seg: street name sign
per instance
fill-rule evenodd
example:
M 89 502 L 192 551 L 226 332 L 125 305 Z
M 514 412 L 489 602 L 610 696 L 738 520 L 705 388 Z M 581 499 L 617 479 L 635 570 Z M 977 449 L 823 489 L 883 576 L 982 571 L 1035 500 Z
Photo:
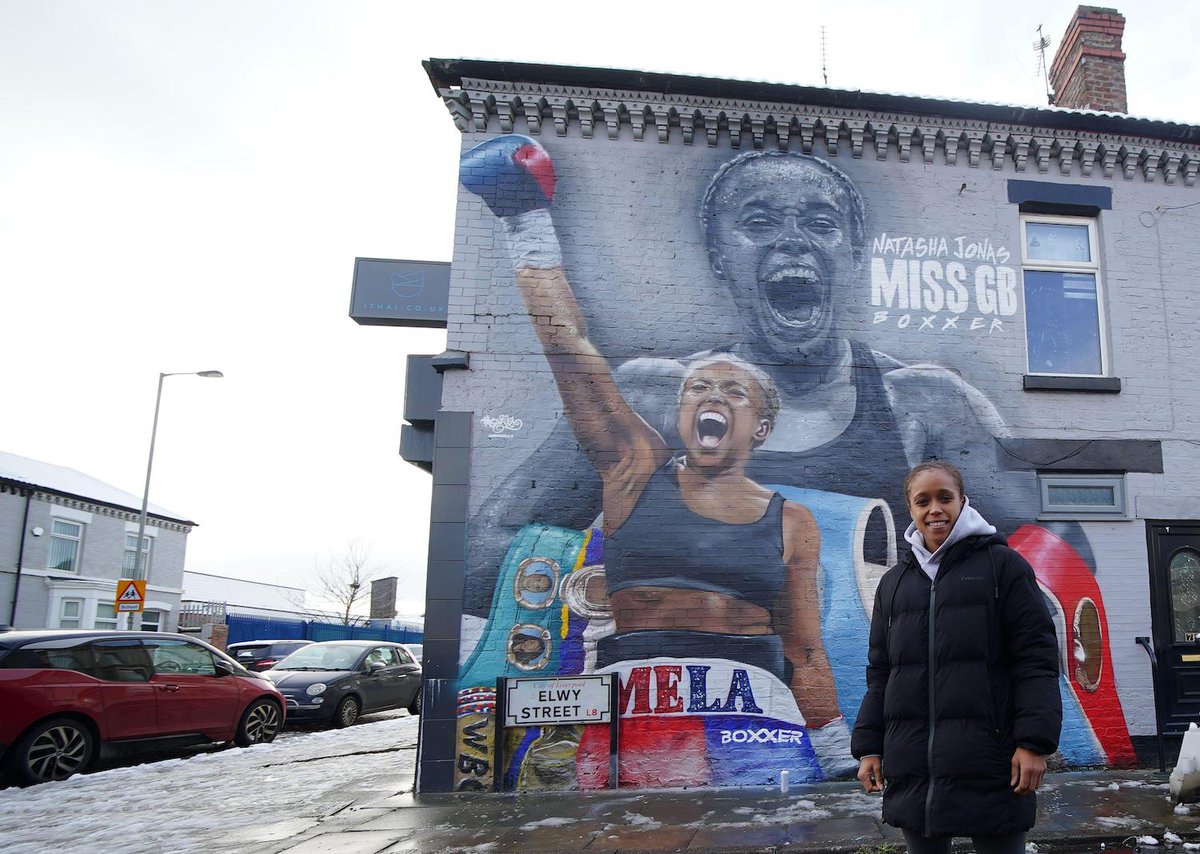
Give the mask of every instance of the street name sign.
M 505 727 L 602 723 L 611 723 L 613 713 L 612 702 L 614 674 L 553 678 L 510 678 L 505 681 Z

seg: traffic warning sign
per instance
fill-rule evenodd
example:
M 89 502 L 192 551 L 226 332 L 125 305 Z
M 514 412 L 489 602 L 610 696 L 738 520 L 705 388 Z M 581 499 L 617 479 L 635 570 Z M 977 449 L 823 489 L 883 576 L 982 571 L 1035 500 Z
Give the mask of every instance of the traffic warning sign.
M 144 608 L 146 580 L 120 579 L 117 583 L 117 589 L 114 607 L 115 613 L 135 613 L 142 612 Z

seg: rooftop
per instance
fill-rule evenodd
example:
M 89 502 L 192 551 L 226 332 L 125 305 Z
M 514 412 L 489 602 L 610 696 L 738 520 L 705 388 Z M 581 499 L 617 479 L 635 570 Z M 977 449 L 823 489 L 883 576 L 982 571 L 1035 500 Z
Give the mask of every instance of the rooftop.
M 7 482 L 65 496 L 133 511 L 140 512 L 142 499 L 96 478 L 73 469 L 24 457 L 0 450 L 0 482 Z M 193 526 L 198 524 L 181 515 L 151 503 L 147 506 L 149 515 Z
M 846 90 L 784 83 L 715 78 L 623 69 L 554 65 L 478 59 L 433 59 L 423 63 L 434 89 L 462 87 L 464 80 L 489 80 L 502 82 L 661 93 L 668 96 L 757 101 L 927 116 L 941 116 L 988 123 L 1027 125 L 1051 129 L 1132 135 L 1180 143 L 1200 144 L 1200 126 L 1087 110 L 997 104 L 905 94 Z

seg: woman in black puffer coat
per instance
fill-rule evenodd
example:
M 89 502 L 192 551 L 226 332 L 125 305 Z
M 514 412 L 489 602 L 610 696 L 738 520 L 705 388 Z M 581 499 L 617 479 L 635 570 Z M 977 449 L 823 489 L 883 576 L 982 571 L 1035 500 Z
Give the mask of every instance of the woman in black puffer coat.
M 1025 834 L 1035 823 L 1035 792 L 1045 771 L 1045 755 L 1056 751 L 1062 716 L 1058 677 L 1058 646 L 1054 627 L 1030 566 L 968 502 L 959 472 L 947 463 L 934 462 L 917 465 L 906 478 L 905 492 L 913 522 L 905 536 L 912 548 L 884 576 L 877 589 L 870 633 L 866 691 L 853 733 L 852 752 L 860 761 L 859 778 L 867 792 L 883 790 L 883 820 L 903 830 L 911 854 L 948 852 L 953 836 L 971 836 L 979 854 L 1024 852 Z

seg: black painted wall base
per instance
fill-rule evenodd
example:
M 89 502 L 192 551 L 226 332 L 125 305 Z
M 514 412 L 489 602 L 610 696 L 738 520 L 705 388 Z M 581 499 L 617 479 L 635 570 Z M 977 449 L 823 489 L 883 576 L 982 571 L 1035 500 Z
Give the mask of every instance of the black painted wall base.
M 416 789 L 418 793 L 453 792 L 457 744 L 457 678 L 467 546 L 467 523 L 470 465 L 470 443 L 473 412 L 437 412 L 434 430 L 433 485 L 426 591 L 423 700 L 418 751 Z

